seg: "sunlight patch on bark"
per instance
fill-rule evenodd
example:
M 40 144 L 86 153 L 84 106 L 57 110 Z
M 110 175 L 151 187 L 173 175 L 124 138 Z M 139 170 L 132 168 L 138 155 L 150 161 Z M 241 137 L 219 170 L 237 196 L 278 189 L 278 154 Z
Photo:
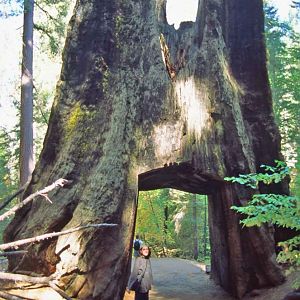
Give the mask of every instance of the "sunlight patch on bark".
M 60 274 L 70 273 L 78 268 L 78 262 L 79 256 L 78 252 L 80 251 L 80 237 L 82 233 L 78 232 L 75 232 L 71 234 L 66 236 L 62 236 L 58 239 L 56 247 L 56 253 L 59 254 L 61 260 L 60 261 L 56 266 L 56 273 L 59 277 Z
M 209 117 L 208 109 L 206 105 L 207 101 L 207 95 L 203 87 L 198 83 L 197 83 L 193 77 L 189 77 L 189 78 L 177 81 L 175 84 L 175 92 L 177 96 L 177 100 L 180 107 L 182 111 L 182 115 L 186 122 L 187 126 L 187 133 L 195 133 L 197 137 L 200 137 L 203 130 L 207 126 Z
M 209 103 L 207 93 L 204 85 L 199 82 L 196 82 L 192 76 L 186 79 L 177 80 L 174 84 L 173 89 L 170 94 L 171 99 L 175 99 L 177 108 L 173 113 L 174 117 L 179 111 L 180 115 L 179 118 L 176 122 L 172 121 L 166 121 L 154 127 L 153 136 L 153 140 L 155 144 L 155 153 L 156 157 L 167 163 L 178 160 L 180 150 L 186 141 L 194 141 L 194 139 L 200 140 L 204 130 L 211 130 L 211 125 L 208 104 Z M 188 139 L 184 138 L 185 135 Z
M 243 95 L 245 94 L 245 91 L 243 86 L 238 82 L 237 81 L 231 71 L 227 61 L 226 61 L 224 57 L 222 57 L 221 60 L 221 64 L 223 73 L 235 92 L 238 94 Z
M 160 125 L 155 127 L 154 130 L 154 139 L 156 147 L 155 146 L 155 151 L 156 157 L 158 157 L 162 159 L 166 162 L 168 162 L 172 161 L 172 157 L 174 156 L 174 152 L 179 151 L 181 143 L 181 139 L 180 132 L 181 124 L 177 122 L 175 125 L 173 123 L 169 123 L 161 124 Z

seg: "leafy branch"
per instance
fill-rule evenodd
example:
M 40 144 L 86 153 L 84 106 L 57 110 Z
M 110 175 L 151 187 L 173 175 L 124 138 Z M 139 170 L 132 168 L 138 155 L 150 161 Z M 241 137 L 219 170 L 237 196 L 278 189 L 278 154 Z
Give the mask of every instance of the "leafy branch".
M 247 216 L 245 219 L 241 220 L 242 224 L 247 227 L 256 226 L 260 226 L 264 223 L 270 222 L 279 226 L 284 227 L 295 229 L 300 229 L 300 225 L 299 210 L 297 210 L 297 198 L 292 196 L 281 195 L 273 194 L 255 194 L 245 207 L 232 206 L 231 208 L 236 211 Z
M 230 208 L 246 217 L 239 222 L 244 226 L 249 227 L 256 226 L 260 226 L 264 223 L 270 223 L 295 230 L 300 232 L 300 215 L 299 198 L 293 196 L 274 194 L 255 194 L 247 203 L 247 205 L 242 207 L 234 206 Z M 254 173 L 243 175 L 239 175 L 239 177 L 226 177 L 225 180 L 244 185 L 254 189 L 258 187 L 259 182 L 263 182 L 265 184 L 278 183 L 291 173 L 285 162 L 275 161 L 277 166 L 273 167 L 262 164 L 261 168 L 267 172 L 265 173 Z M 287 263 L 291 266 L 291 268 L 300 266 L 300 237 L 298 236 L 278 244 L 282 249 L 277 258 L 278 262 Z M 295 287 L 300 287 L 300 282 L 296 282 Z
M 276 165 L 274 167 L 266 165 L 261 165 L 260 167 L 266 172 L 262 173 L 259 173 L 241 174 L 237 177 L 225 177 L 224 180 L 229 181 L 236 183 L 242 184 L 255 190 L 258 186 L 259 182 L 263 182 L 265 184 L 278 183 L 284 178 L 290 174 L 290 172 L 289 168 L 286 164 L 286 163 L 281 161 L 275 160 Z

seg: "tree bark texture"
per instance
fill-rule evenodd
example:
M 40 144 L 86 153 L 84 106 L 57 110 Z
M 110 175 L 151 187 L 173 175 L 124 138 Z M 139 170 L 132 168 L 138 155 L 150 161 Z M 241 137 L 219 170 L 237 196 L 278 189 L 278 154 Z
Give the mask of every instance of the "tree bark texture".
M 268 83 L 263 28 L 263 13 L 262 0 L 199 0 L 197 22 L 183 22 L 178 30 L 167 24 L 165 10 L 166 0 L 88 0 L 78 0 L 71 21 L 63 57 L 63 66 L 43 150 L 26 194 L 35 191 L 60 177 L 74 181 L 69 187 L 49 194 L 54 204 L 34 201 L 17 214 L 6 231 L 5 242 L 49 232 L 67 229 L 89 223 L 118 223 L 114 228 L 93 229 L 64 236 L 24 248 L 30 252 L 22 261 L 10 260 L 10 269 L 32 271 L 47 276 L 54 273 L 59 277 L 59 287 L 72 297 L 80 299 L 122 299 L 128 276 L 137 202 L 138 190 L 148 190 L 167 187 L 209 196 L 209 217 L 212 254 L 211 275 L 223 288 L 240 298 L 250 289 L 282 283 L 283 276 L 275 261 L 274 244 L 269 228 L 242 229 L 237 215 L 230 208 L 232 204 L 240 205 L 252 195 L 241 186 L 234 186 L 223 181 L 224 176 L 235 176 L 239 174 L 258 171 L 261 164 L 272 164 L 275 159 L 280 159 L 279 134 L 274 122 L 270 90 Z M 262 186 L 261 191 L 288 192 L 284 183 L 267 188 Z

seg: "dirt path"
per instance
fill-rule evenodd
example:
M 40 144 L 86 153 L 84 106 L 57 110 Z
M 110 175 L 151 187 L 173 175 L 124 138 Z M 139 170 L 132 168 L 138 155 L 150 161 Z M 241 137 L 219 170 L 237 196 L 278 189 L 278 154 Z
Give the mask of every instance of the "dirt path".
M 226 300 L 234 299 L 227 294 L 224 290 L 214 284 L 212 280 L 210 280 L 208 275 L 204 272 L 204 265 L 192 261 L 174 258 L 151 258 L 154 280 L 154 284 L 153 288 L 150 292 L 150 300 L 165 300 L 169 299 L 176 300 L 215 300 L 219 299 Z M 129 293 L 131 295 L 125 294 L 124 300 L 130 300 L 134 299 L 133 292 Z
M 151 258 L 154 280 L 154 285 L 150 293 L 150 299 L 153 300 L 232 300 L 234 299 L 220 287 L 214 284 L 214 283 L 204 271 L 204 265 L 188 260 L 173 258 Z M 288 281 L 279 287 L 256 291 L 257 295 L 245 296 L 243 300 L 251 299 L 260 300 L 281 300 L 291 289 L 291 282 L 299 273 L 290 277 Z M 134 300 L 134 292 L 129 293 L 131 294 L 125 293 L 124 300 Z

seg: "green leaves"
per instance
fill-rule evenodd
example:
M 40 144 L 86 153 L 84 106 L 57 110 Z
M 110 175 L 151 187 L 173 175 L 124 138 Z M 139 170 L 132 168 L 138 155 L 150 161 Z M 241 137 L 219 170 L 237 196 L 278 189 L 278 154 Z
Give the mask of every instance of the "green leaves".
M 16 187 L 17 180 L 13 181 L 14 177 L 12 175 L 12 168 L 10 167 L 12 163 L 11 158 L 11 138 L 7 132 L 6 131 L 6 130 L 0 127 L 0 199 L 3 199 L 13 191 Z
M 267 223 L 270 222 L 279 226 L 291 228 L 296 229 L 300 229 L 300 225 L 299 210 L 297 210 L 297 200 L 295 197 L 283 195 L 271 194 L 258 194 L 253 196 L 252 200 L 248 202 L 247 206 L 241 207 L 233 206 L 232 209 L 238 212 L 247 216 L 245 219 L 241 220 L 241 222 L 245 227 L 259 226 L 263 223 Z
M 35 22 L 35 29 L 41 34 L 41 38 L 40 42 L 43 47 L 44 45 L 44 51 L 49 51 L 48 54 L 53 56 L 61 54 L 62 48 L 64 42 L 66 31 L 66 17 L 70 8 L 72 7 L 74 1 L 50 0 L 41 0 L 36 2 L 35 3 L 35 12 L 39 17 L 37 22 Z
M 244 218 L 239 222 L 244 226 L 249 227 L 256 226 L 260 226 L 264 223 L 271 223 L 283 227 L 300 230 L 300 202 L 298 196 L 293 196 L 274 194 L 255 194 L 248 203 L 243 207 L 233 206 L 230 208 L 244 216 Z M 267 173 L 257 173 L 242 175 L 238 177 L 231 177 L 225 178 L 225 180 L 244 185 L 256 189 L 261 181 L 265 184 L 277 183 L 291 173 L 285 162 L 277 161 L 275 166 L 262 165 L 261 168 Z M 279 243 L 283 250 L 278 254 L 278 261 L 291 264 L 293 266 L 300 266 L 300 237 L 298 236 L 292 239 Z
M 293 196 L 274 194 L 255 194 L 250 201 L 248 201 L 247 205 L 243 207 L 232 206 L 231 208 L 239 213 L 246 215 L 246 218 L 240 221 L 243 225 L 248 227 L 255 226 L 260 226 L 261 224 L 270 222 L 279 226 L 292 228 L 293 229 L 300 229 L 300 208 L 296 205 L 299 204 L 299 199 Z M 275 161 L 276 165 L 275 166 L 261 165 L 261 168 L 269 173 L 255 173 L 240 175 L 237 177 L 226 177 L 225 180 L 245 185 L 251 188 L 256 189 L 261 181 L 266 184 L 278 183 L 288 175 L 291 173 L 285 162 L 279 161 Z
M 165 255 L 185 257 L 193 258 L 194 252 L 194 245 L 198 242 L 199 260 L 204 260 L 209 253 L 207 210 L 207 205 L 206 196 L 193 194 L 171 189 L 163 189 L 144 192 L 139 192 L 138 209 L 136 224 L 136 234 L 140 234 L 143 240 L 153 248 L 155 255 Z
M 300 159 L 300 137 L 299 133 L 300 121 L 300 88 L 299 84 L 300 76 L 299 68 L 300 50 L 300 37 L 298 32 L 294 28 L 295 23 L 292 19 L 292 14 L 297 18 L 298 11 L 295 8 L 290 16 L 291 20 L 288 22 L 279 20 L 276 9 L 265 2 L 264 10 L 265 14 L 265 35 L 268 58 L 268 73 L 272 92 L 273 104 L 275 116 L 282 138 L 281 142 L 282 150 L 288 165 L 292 167 L 291 178 L 291 189 L 296 193 L 300 189 L 299 178 L 299 165 L 297 168 L 297 163 Z
M 293 238 L 283 242 L 277 244 L 281 247 L 282 251 L 280 251 L 277 257 L 277 261 L 280 263 L 287 263 L 290 265 L 289 272 L 293 272 L 293 271 L 298 269 L 300 265 L 300 246 L 299 248 L 300 242 L 300 236 L 297 236 Z M 300 286 L 300 278 L 299 278 L 294 281 L 294 282 L 292 286 L 294 289 L 298 289 Z
M 263 182 L 265 184 L 278 183 L 285 177 L 290 174 L 290 171 L 286 163 L 281 161 L 275 160 L 275 166 L 261 165 L 261 169 L 265 170 L 265 173 L 252 173 L 244 175 L 245 174 L 240 174 L 239 177 L 225 177 L 224 180 L 229 181 L 236 183 L 242 184 L 253 189 L 257 188 L 259 182 Z

